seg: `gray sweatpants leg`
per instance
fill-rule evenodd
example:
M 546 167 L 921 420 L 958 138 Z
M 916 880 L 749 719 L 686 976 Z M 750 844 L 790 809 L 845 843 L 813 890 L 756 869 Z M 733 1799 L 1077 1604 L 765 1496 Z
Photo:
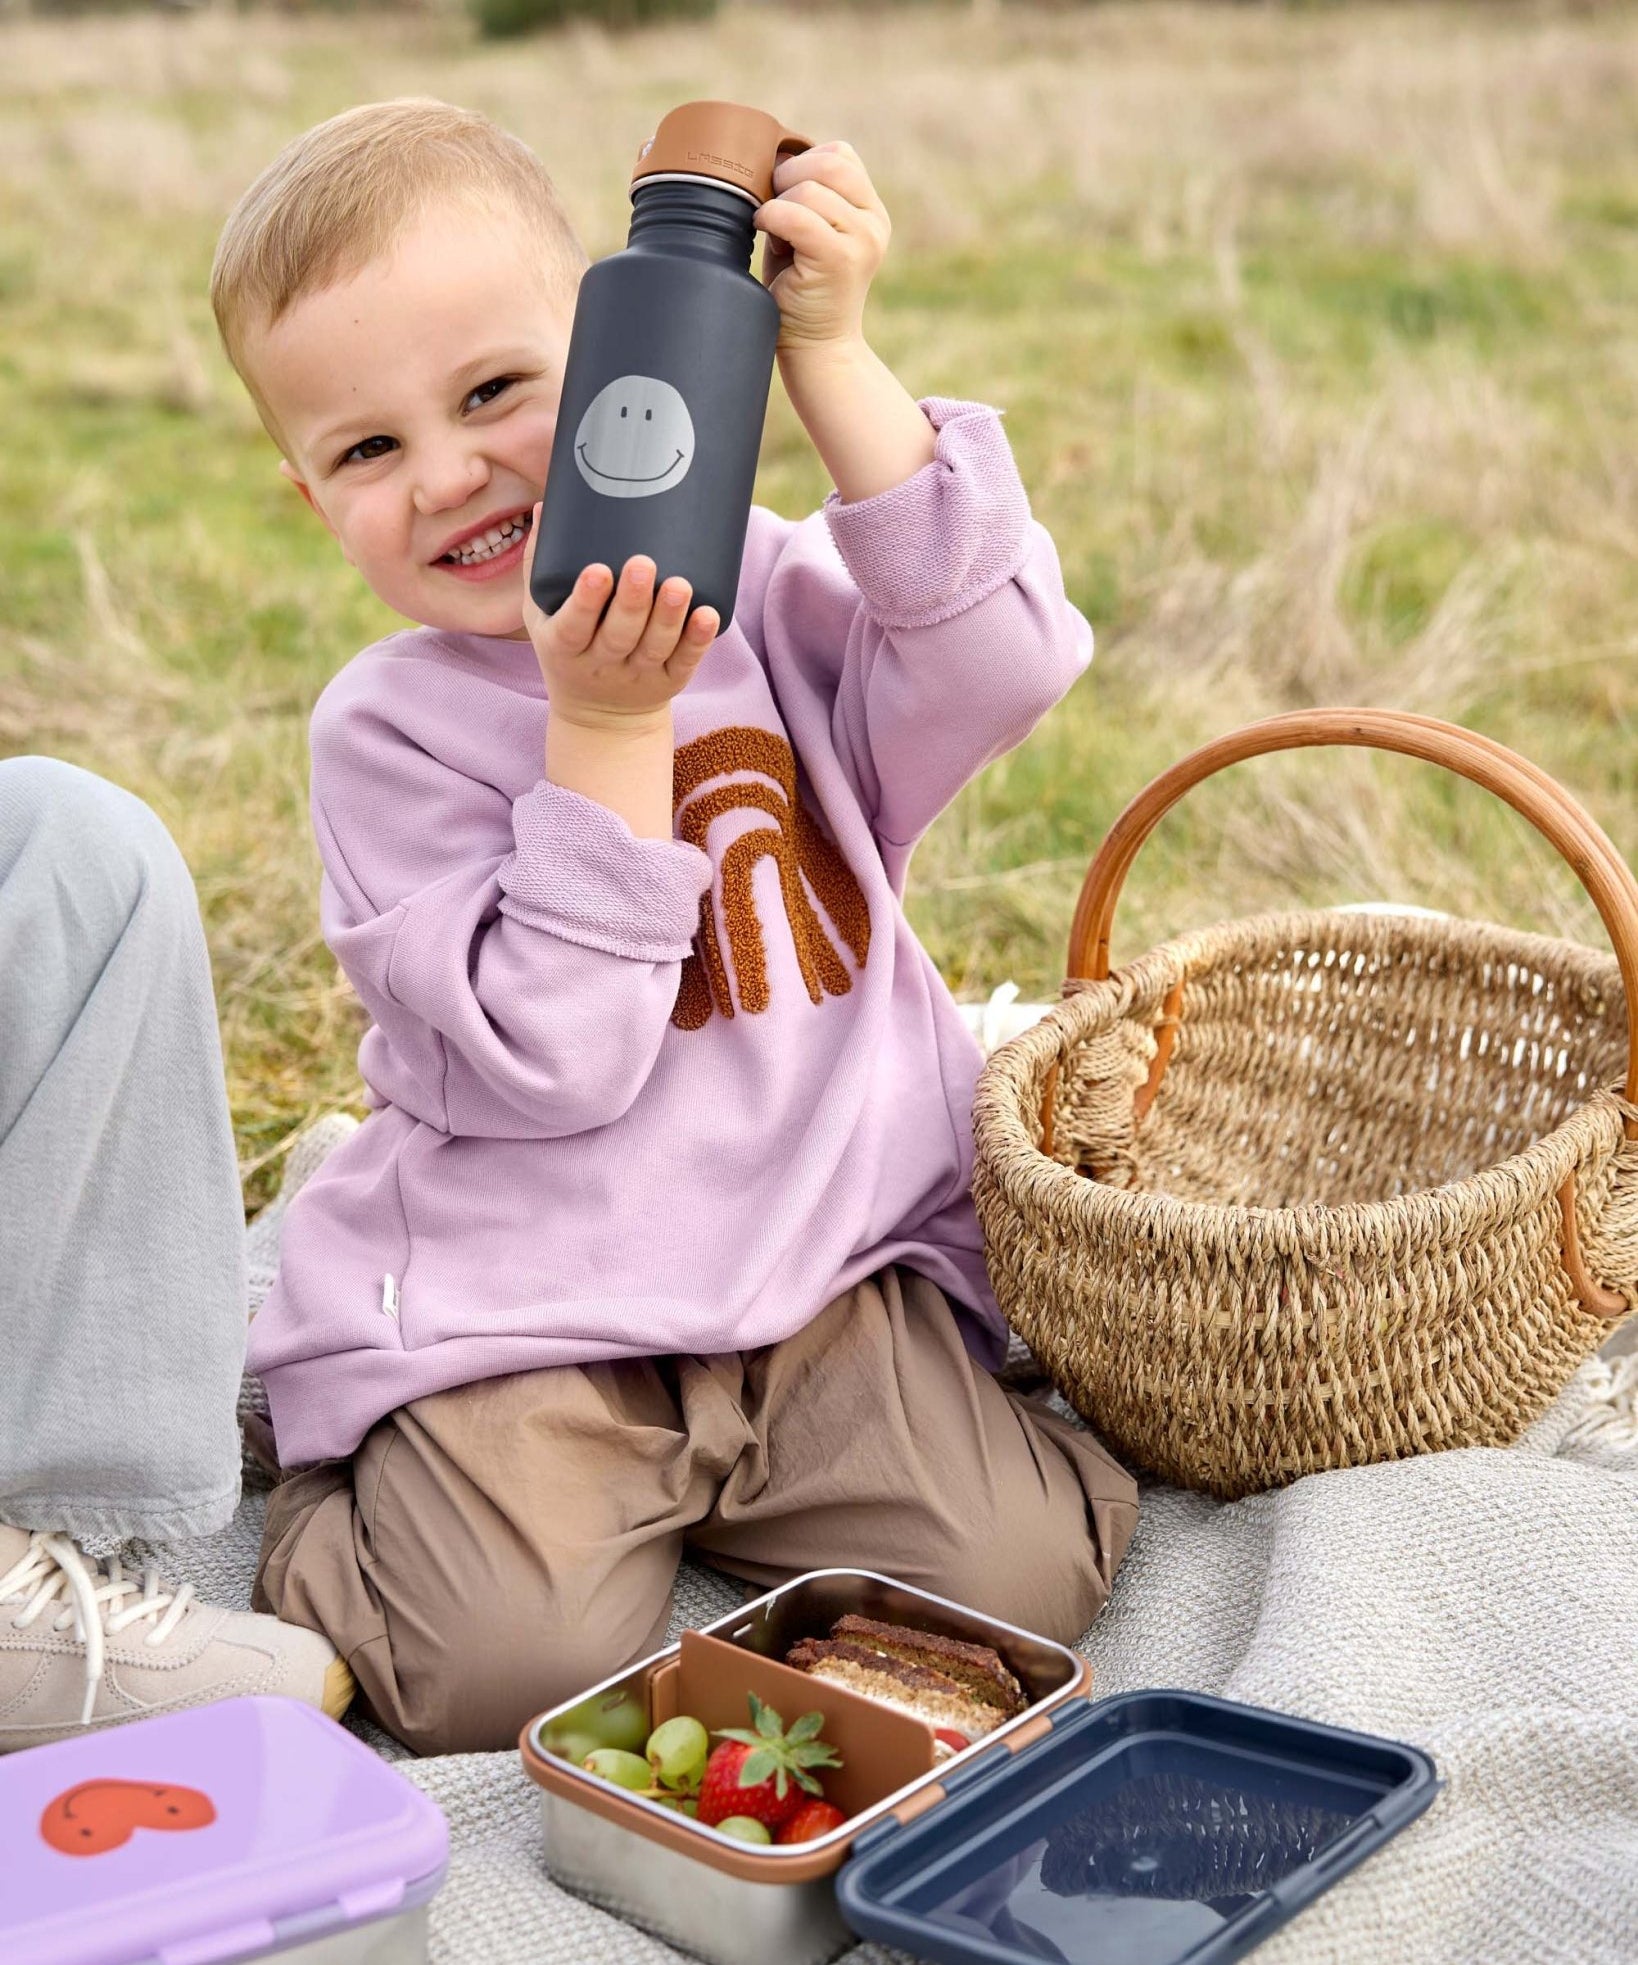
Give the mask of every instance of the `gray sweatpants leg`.
M 0 760 L 0 1521 L 66 1533 L 102 1552 L 135 1535 L 158 1541 L 215 1530 L 231 1518 L 240 1488 L 236 1401 L 247 1327 L 242 1208 L 207 955 L 194 889 L 184 861 L 159 819 L 136 797 L 86 772 L 45 757 Z

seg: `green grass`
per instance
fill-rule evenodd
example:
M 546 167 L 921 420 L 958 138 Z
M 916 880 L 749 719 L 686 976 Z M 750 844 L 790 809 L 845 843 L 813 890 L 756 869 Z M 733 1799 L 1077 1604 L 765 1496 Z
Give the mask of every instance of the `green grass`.
M 1037 512 L 1057 539 L 1070 592 L 1099 630 L 1097 668 L 1027 745 L 970 788 L 923 846 L 912 873 L 911 917 L 956 989 L 974 995 L 1011 976 L 1033 994 L 1055 989 L 1080 872 L 1104 827 L 1137 787 L 1196 741 L 1257 715 L 1318 702 L 1397 704 L 1487 728 L 1561 776 L 1629 850 L 1638 828 L 1638 22 L 1624 11 L 1433 7 L 1288 10 L 1118 6 L 1046 12 L 736 10 L 615 40 L 586 30 L 485 49 L 454 16 L 273 19 L 227 13 L 0 25 L 0 751 L 50 750 L 130 784 L 166 817 L 196 873 L 212 948 L 248 1199 L 265 1199 L 293 1129 L 356 1094 L 357 1010 L 316 933 L 316 867 L 305 814 L 305 717 L 327 678 L 391 621 L 276 475 L 272 451 L 215 348 L 204 290 L 215 230 L 230 201 L 288 135 L 356 99 L 428 91 L 486 107 L 541 149 L 597 253 L 620 243 L 625 161 L 657 110 L 695 94 L 763 101 L 812 134 L 846 134 L 874 167 L 897 227 L 869 327 L 910 388 L 1000 402 Z M 1511 814 L 1417 766 L 1331 757 L 1273 759 L 1203 788 L 1155 837 L 1122 904 L 1121 949 L 1230 913 L 1384 893 L 1597 940 L 1598 925 L 1569 875 Z M 807 440 L 775 391 L 759 495 L 786 514 L 809 512 L 827 488 Z

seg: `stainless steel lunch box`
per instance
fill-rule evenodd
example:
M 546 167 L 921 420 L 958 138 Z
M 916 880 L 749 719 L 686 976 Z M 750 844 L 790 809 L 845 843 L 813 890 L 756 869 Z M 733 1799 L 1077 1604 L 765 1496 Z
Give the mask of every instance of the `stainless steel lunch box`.
M 704 1634 L 747 1653 L 747 1671 L 789 1673 L 798 1710 L 824 1706 L 834 1689 L 776 1662 L 801 1637 L 821 1636 L 845 1613 L 909 1625 L 996 1648 L 1019 1680 L 1028 1702 L 1023 1712 L 964 1751 L 883 1793 L 829 1835 L 788 1847 L 735 1844 L 679 1814 L 585 1773 L 578 1763 L 595 1746 L 618 1746 L 640 1752 L 678 1667 L 681 1640 L 529 1723 L 520 1742 L 526 1770 L 542 1788 L 546 1868 L 562 1886 L 717 1965 L 823 1965 L 856 1941 L 836 1909 L 834 1879 L 861 1834 L 889 1814 L 905 1824 L 946 1798 L 943 1782 L 975 1756 L 1003 1745 L 1015 1753 L 1049 1731 L 1054 1710 L 1090 1689 L 1091 1667 L 1064 1646 L 870 1571 L 834 1569 L 806 1573 L 703 1628 Z M 901 1717 L 876 1707 L 884 1737 Z

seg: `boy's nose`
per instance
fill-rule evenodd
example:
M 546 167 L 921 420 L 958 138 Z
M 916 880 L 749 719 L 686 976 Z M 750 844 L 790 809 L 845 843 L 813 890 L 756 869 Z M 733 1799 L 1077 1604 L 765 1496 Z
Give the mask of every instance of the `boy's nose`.
M 489 477 L 489 467 L 481 455 L 469 453 L 431 460 L 423 466 L 416 483 L 414 498 L 417 511 L 425 516 L 457 508 L 466 502 L 482 489 Z

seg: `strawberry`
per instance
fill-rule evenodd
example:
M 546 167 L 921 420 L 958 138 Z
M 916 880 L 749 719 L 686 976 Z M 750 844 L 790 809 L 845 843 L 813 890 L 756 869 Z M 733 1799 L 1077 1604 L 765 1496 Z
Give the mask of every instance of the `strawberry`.
M 778 1830 L 774 1838 L 777 1844 L 790 1844 L 809 1840 L 828 1833 L 842 1824 L 847 1818 L 841 1810 L 827 1801 L 810 1799 L 801 1802 L 795 1812 Z
M 707 1762 L 697 1803 L 696 1819 L 708 1827 L 736 1815 L 747 1815 L 774 1830 L 799 1802 L 799 1790 L 790 1784 L 784 1797 L 776 1796 L 772 1780 L 741 1787 L 741 1772 L 755 1750 L 742 1743 L 725 1741 L 713 1749 Z
M 779 1714 L 763 1704 L 754 1693 L 748 1696 L 754 1730 L 720 1729 L 720 1743 L 709 1755 L 698 1795 L 697 1820 L 708 1827 L 737 1814 L 759 1820 L 774 1833 L 802 1806 L 804 1792 L 822 1798 L 822 1788 L 810 1768 L 840 1765 L 835 1749 L 816 1740 L 825 1720 L 818 1711 L 803 1715 L 786 1732 Z

